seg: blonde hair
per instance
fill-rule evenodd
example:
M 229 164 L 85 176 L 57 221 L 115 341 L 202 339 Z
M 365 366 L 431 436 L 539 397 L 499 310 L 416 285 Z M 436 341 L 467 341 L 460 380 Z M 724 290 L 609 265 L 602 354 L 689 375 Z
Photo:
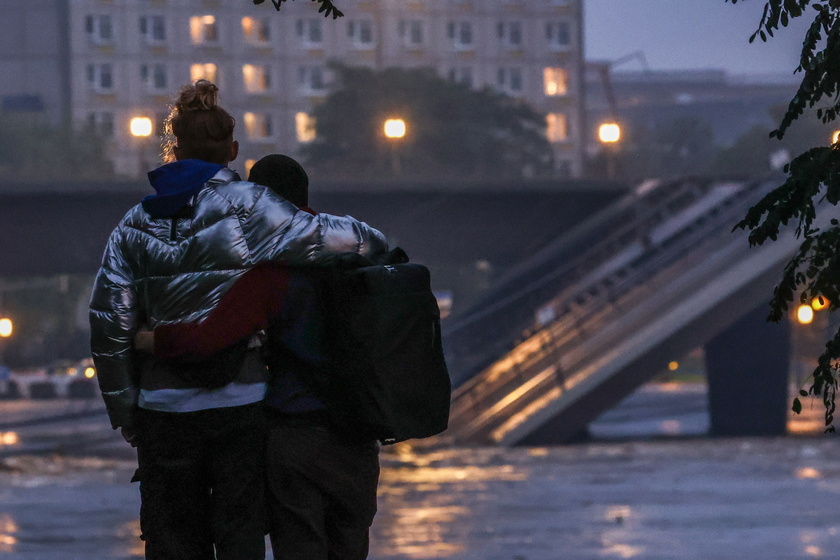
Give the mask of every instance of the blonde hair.
M 186 85 L 181 88 L 179 96 L 165 121 L 164 161 L 174 161 L 174 147 L 178 147 L 182 159 L 198 159 L 214 163 L 224 164 L 228 163 L 235 124 L 235 120 L 228 112 L 218 105 L 218 87 L 210 81 L 202 79 L 191 85 Z

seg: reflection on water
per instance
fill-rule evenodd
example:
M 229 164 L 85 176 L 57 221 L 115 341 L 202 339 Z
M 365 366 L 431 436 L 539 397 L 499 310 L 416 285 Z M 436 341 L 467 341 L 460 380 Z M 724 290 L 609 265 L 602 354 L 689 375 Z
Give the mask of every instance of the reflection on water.
M 0 553 L 11 553 L 15 551 L 15 546 L 17 543 L 17 539 L 15 535 L 19 532 L 19 528 L 13 517 L 7 513 L 0 513 Z
M 446 558 L 464 552 L 469 543 L 467 533 L 479 513 L 463 503 L 458 496 L 479 495 L 488 491 L 490 484 L 515 483 L 527 480 L 528 472 L 504 460 L 505 454 L 499 450 L 468 452 L 454 450 L 415 452 L 411 446 L 404 444 L 393 449 L 395 455 L 383 455 L 383 467 L 379 485 L 380 513 L 374 525 L 374 541 L 376 545 L 376 557 L 391 557 L 424 559 L 433 558 Z
M 134 557 L 143 558 L 145 555 L 145 544 L 139 537 L 141 533 L 139 519 L 122 524 L 117 528 L 116 535 L 120 542 L 120 546 L 116 552 L 120 554 L 120 557 Z
M 14 432 L 0 432 L 0 447 L 17 445 L 21 442 L 18 434 Z

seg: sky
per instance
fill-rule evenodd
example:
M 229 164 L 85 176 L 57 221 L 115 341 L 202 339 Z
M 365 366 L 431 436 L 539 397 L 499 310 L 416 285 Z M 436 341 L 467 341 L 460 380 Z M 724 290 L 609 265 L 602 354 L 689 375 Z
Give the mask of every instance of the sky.
M 616 60 L 638 51 L 643 52 L 651 70 L 698 69 L 723 69 L 734 75 L 791 74 L 798 64 L 798 57 L 807 24 L 804 20 L 812 17 L 807 14 L 763 44 L 759 38 L 751 45 L 747 40 L 757 28 L 766 0 L 743 0 L 734 5 L 724 0 L 584 0 L 585 51 L 587 60 Z M 615 71 L 644 69 L 637 59 L 616 66 Z

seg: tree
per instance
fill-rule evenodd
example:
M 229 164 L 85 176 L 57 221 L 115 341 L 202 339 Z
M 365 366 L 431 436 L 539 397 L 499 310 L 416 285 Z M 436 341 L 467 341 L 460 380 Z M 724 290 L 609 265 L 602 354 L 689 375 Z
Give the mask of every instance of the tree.
M 318 13 L 324 13 L 325 18 L 331 16 L 335 19 L 344 15 L 334 4 L 331 0 L 310 0 L 313 2 L 317 2 L 319 5 Z M 279 11 L 283 2 L 288 0 L 271 0 L 276 10 Z M 253 4 L 258 5 L 263 4 L 266 0 L 253 0 Z
M 784 183 L 760 200 L 735 227 L 749 230 L 750 245 L 759 245 L 777 238 L 781 229 L 792 222 L 802 241 L 796 253 L 786 266 L 781 280 L 774 292 L 769 320 L 780 321 L 785 317 L 789 304 L 796 299 L 804 303 L 816 298 L 826 298 L 832 312 L 840 308 L 840 221 L 832 218 L 827 225 L 817 226 L 817 214 L 829 211 L 823 204 L 837 205 L 840 200 L 840 145 L 835 143 L 829 146 L 818 146 L 805 151 L 784 168 L 787 177 Z M 765 5 L 759 26 L 749 42 L 758 37 L 765 41 L 794 18 L 813 16 L 813 20 L 805 34 L 797 73 L 802 74 L 801 83 L 776 129 L 770 133 L 770 137 L 782 139 L 793 125 L 807 110 L 816 108 L 815 117 L 825 124 L 836 120 L 840 111 L 840 3 L 836 0 L 768 0 Z M 825 421 L 828 431 L 834 431 L 833 425 L 840 368 L 840 329 L 821 353 L 809 385 L 799 391 L 802 397 L 810 395 L 821 397 L 825 406 Z M 793 402 L 793 410 L 799 413 L 802 404 L 798 398 Z M 740 0 L 728 0 L 735 4 Z
M 380 71 L 365 68 L 336 65 L 332 67 L 338 85 L 314 111 L 316 139 L 303 149 L 307 164 L 329 176 L 384 177 L 395 173 L 414 178 L 433 178 L 437 177 L 470 178 L 540 176 L 551 171 L 551 148 L 545 136 L 546 118 L 518 100 L 489 90 L 474 91 L 465 85 L 442 79 L 431 69 L 409 69 L 391 68 Z M 393 118 L 405 120 L 407 132 L 403 139 L 386 139 L 383 130 L 384 121 Z
M 85 180 L 102 180 L 114 177 L 113 168 L 106 156 L 107 149 L 104 138 L 91 129 L 77 130 L 68 123 L 54 126 L 28 118 L 20 118 L 13 115 L 3 115 L 0 119 L 0 173 L 8 181 L 18 181 Z M 44 162 L 50 162 L 45 167 Z

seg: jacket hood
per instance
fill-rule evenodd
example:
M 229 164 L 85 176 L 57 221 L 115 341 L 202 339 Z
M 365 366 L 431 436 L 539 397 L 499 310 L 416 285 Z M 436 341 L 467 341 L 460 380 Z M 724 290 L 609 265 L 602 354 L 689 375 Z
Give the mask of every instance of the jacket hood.
M 225 166 L 194 159 L 187 159 L 169 163 L 149 172 L 148 177 L 151 185 L 157 193 L 146 197 L 142 200 L 143 209 L 154 218 L 162 218 L 174 216 L 185 206 L 189 204 L 192 197 Z

